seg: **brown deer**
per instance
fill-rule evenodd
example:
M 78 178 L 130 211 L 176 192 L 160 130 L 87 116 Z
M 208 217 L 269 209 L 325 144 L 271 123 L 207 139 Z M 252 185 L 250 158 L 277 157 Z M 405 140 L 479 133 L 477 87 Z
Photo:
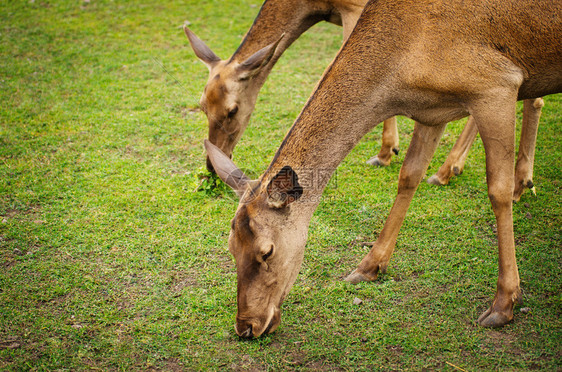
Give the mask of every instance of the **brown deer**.
M 389 117 L 403 115 L 416 120 L 413 136 L 400 172 L 397 196 L 383 229 L 369 252 L 347 279 L 353 283 L 373 280 L 386 269 L 408 207 L 433 155 L 447 122 L 472 115 L 484 144 L 489 198 L 496 218 L 499 254 L 499 272 L 495 297 L 490 307 L 477 319 L 481 326 L 498 328 L 512 320 L 514 303 L 520 298 L 519 278 L 515 254 L 512 212 L 512 193 L 514 189 L 514 169 L 515 109 L 517 101 L 562 92 L 562 1 L 538 0 L 372 0 L 366 6 L 355 28 L 324 75 L 283 141 L 269 167 L 257 181 L 251 181 L 216 147 L 205 141 L 207 152 L 218 175 L 241 195 L 240 203 L 232 222 L 228 248 L 236 260 L 238 282 L 236 332 L 243 337 L 259 336 L 274 331 L 280 323 L 280 306 L 293 284 L 302 262 L 309 222 L 327 183 L 326 170 L 334 170 L 360 139 L 378 123 Z M 314 173 L 322 168 L 324 176 L 314 179 Z
M 238 49 L 229 60 L 223 61 L 188 28 L 183 28 L 195 53 L 209 68 L 210 74 L 201 101 L 201 107 L 208 117 L 209 139 L 225 153 L 231 157 L 234 148 L 248 124 L 259 92 L 271 70 L 284 51 L 304 32 L 313 25 L 323 20 L 343 26 L 343 39 L 346 40 L 356 23 L 366 2 L 365 0 L 266 0 L 258 15 Z M 477 134 L 477 129 L 471 119 L 446 161 L 435 176 L 429 179 L 432 184 L 443 185 L 448 183 L 451 177 L 462 172 L 468 151 Z M 399 141 L 396 118 L 392 117 L 384 121 L 381 148 L 378 155 L 368 160 L 368 164 L 385 166 L 390 164 L 392 153 L 397 154 Z M 532 163 L 522 163 L 530 166 L 520 168 L 516 175 L 516 185 L 532 185 Z M 520 150 L 528 154 L 534 151 L 534 142 L 526 142 L 523 135 Z M 538 126 L 539 108 L 538 115 L 526 115 L 536 118 Z M 524 189 L 513 196 L 518 199 Z M 207 159 L 207 168 L 213 169 Z M 527 169 L 531 169 L 530 177 Z

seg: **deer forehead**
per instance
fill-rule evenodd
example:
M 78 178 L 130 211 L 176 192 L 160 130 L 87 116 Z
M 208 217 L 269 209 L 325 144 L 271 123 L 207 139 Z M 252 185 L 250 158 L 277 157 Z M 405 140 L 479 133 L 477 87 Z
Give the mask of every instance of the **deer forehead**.
M 226 86 L 220 81 L 220 74 L 217 74 L 215 77 L 210 79 L 204 89 L 202 100 L 204 100 L 207 105 L 213 105 L 222 102 L 225 98 L 228 93 Z
M 232 81 L 224 81 L 222 78 L 222 74 L 217 74 L 216 76 L 210 79 L 205 87 L 202 100 L 208 107 L 218 110 L 224 109 L 225 110 L 231 110 L 241 102 L 245 102 L 241 98 L 241 94 L 243 91 L 238 84 Z
M 265 237 L 272 239 L 274 235 L 274 231 L 282 226 L 284 216 L 266 205 L 268 204 L 260 197 L 258 197 L 251 201 L 241 204 L 232 222 L 231 227 L 233 232 L 242 236 L 249 236 L 254 240 L 259 238 L 260 242 Z

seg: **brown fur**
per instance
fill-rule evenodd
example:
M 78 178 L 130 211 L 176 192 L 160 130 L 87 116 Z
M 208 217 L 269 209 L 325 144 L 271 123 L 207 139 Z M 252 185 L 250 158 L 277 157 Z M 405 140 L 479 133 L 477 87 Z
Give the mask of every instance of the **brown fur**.
M 239 298 L 245 301 L 243 320 L 237 323 L 237 332 L 242 336 L 257 336 L 277 328 L 279 320 L 279 306 L 294 281 L 302 261 L 309 221 L 327 180 L 315 187 L 304 187 L 300 198 L 279 209 L 268 204 L 268 186 L 283 167 L 289 166 L 298 173 L 302 169 L 335 168 L 373 124 L 395 115 L 404 115 L 417 120 L 412 140 L 401 170 L 397 197 L 384 227 L 370 252 L 347 279 L 353 283 L 372 280 L 387 267 L 402 223 L 415 191 L 425 172 L 447 122 L 469 115 L 473 116 L 485 147 L 489 198 L 497 221 L 499 256 L 499 272 L 496 295 L 491 307 L 478 319 L 481 325 L 489 327 L 502 326 L 513 319 L 513 303 L 521 295 L 514 246 L 511 197 L 514 187 L 514 152 L 515 108 L 517 99 L 530 99 L 562 91 L 562 3 L 558 1 L 504 0 L 374 0 L 368 3 L 355 29 L 325 74 L 284 140 L 268 169 L 256 184 L 246 181 L 243 194 L 228 247 L 236 257 L 241 252 L 252 252 L 246 261 L 239 263 Z M 211 160 L 217 160 L 217 170 L 234 166 L 226 156 L 216 157 L 220 150 L 206 142 Z M 247 219 L 249 226 L 256 226 L 244 240 L 238 234 L 239 219 Z M 248 280 L 240 269 L 249 263 L 260 262 L 259 271 Z M 261 252 L 272 247 L 275 253 L 261 263 Z M 228 166 L 219 164 L 226 159 Z
M 229 156 L 232 156 L 233 149 L 247 126 L 256 101 L 258 93 L 274 65 L 285 49 L 305 31 L 314 24 L 323 20 L 343 26 L 344 41 L 348 37 L 361 13 L 366 0 L 266 0 L 259 13 L 238 49 L 228 61 L 221 61 L 205 44 L 186 28 L 186 33 L 198 57 L 207 64 L 210 70 L 209 80 L 201 99 L 201 105 L 208 117 L 209 129 L 209 140 Z M 461 136 L 440 171 L 427 182 L 439 185 L 446 185 L 452 176 L 461 172 L 469 149 L 478 131 L 472 119 L 467 125 L 465 135 Z M 389 165 L 393 154 L 397 154 L 399 141 L 396 118 L 392 117 L 384 121 L 382 140 L 382 145 L 378 154 L 366 162 L 372 165 Z M 526 142 L 527 137 L 522 136 L 521 147 L 528 153 L 534 152 L 534 142 Z M 532 163 L 524 162 L 517 168 L 522 170 L 517 174 L 528 174 L 530 168 L 532 177 Z M 516 181 L 517 185 L 525 185 L 520 176 Z M 516 199 L 524 189 L 514 191 L 514 195 Z M 211 164 L 207 161 L 208 169 L 213 170 Z M 228 114 L 236 111 L 234 115 Z

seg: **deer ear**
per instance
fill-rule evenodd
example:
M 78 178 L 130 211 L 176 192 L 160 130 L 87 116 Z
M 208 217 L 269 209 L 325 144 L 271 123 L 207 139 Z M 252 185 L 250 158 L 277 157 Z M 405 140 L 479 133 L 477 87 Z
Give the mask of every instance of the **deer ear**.
M 237 69 L 240 73 L 240 79 L 244 80 L 249 79 L 256 75 L 261 69 L 263 67 L 269 63 L 275 53 L 276 49 L 280 42 L 283 38 L 285 34 L 283 33 L 279 39 L 275 42 L 265 47 L 258 51 L 248 58 L 237 67 Z
M 277 209 L 282 208 L 299 199 L 303 192 L 303 187 L 298 182 L 298 177 L 296 172 L 289 166 L 284 166 L 273 178 L 267 186 L 268 200 L 269 206 Z
M 204 145 L 208 156 L 216 173 L 221 179 L 224 182 L 232 188 L 240 198 L 244 193 L 248 185 L 253 182 L 234 164 L 234 162 L 217 147 L 207 140 L 205 140 Z
M 210 71 L 221 59 L 209 48 L 209 47 L 192 32 L 188 27 L 184 26 L 184 31 L 196 55 L 202 62 L 206 64 Z

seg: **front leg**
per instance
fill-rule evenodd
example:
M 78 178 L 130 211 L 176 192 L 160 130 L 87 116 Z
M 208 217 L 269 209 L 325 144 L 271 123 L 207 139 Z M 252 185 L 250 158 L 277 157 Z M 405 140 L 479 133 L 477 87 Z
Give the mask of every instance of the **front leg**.
M 499 254 L 497 290 L 491 307 L 479 317 L 478 322 L 485 327 L 501 327 L 513 319 L 513 306 L 520 298 L 519 278 L 516 260 L 513 230 L 512 205 L 512 196 L 514 181 L 514 141 L 516 93 L 509 92 L 500 100 L 502 92 L 498 92 L 492 96 L 478 104 L 472 109 L 485 149 L 486 157 L 486 169 L 489 197 L 496 219 Z M 494 98 L 499 105 L 489 105 Z
M 381 148 L 379 154 L 369 159 L 366 163 L 375 166 L 389 166 L 393 153 L 397 155 L 399 151 L 399 138 L 397 124 L 397 120 L 395 116 L 384 121 L 383 124 L 382 141 Z
M 350 282 L 355 283 L 363 281 L 372 281 L 376 279 L 379 272 L 385 271 L 393 251 L 399 231 L 414 194 L 426 171 L 441 138 L 445 125 L 431 127 L 422 125 L 416 122 L 412 139 L 400 172 L 398 188 L 398 193 L 390 213 L 380 234 L 369 253 L 363 259 L 356 270 L 345 279 Z

